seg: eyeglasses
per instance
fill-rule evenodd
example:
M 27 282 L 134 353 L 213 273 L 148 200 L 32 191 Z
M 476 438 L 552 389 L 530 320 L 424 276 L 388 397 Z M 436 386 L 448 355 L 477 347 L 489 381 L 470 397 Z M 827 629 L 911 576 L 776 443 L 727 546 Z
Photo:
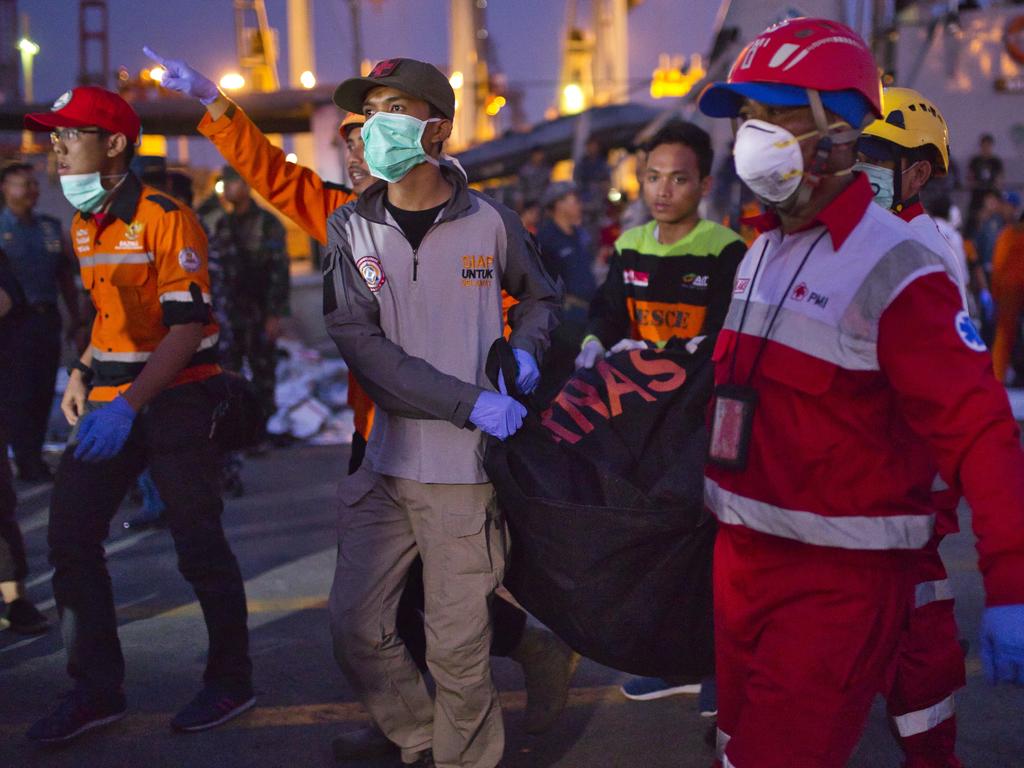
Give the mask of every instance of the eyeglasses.
M 80 138 L 81 134 L 92 133 L 98 134 L 104 132 L 99 128 L 88 128 L 71 127 L 67 128 L 60 128 L 55 130 L 50 133 L 51 144 L 55 145 L 59 142 L 64 144 L 76 142 Z

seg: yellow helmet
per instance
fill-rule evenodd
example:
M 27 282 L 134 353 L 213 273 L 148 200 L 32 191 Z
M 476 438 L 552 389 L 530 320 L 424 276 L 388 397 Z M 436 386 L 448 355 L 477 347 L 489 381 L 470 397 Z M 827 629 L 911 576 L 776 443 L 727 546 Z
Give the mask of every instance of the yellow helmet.
M 875 137 L 908 149 L 931 147 L 936 151 L 932 172 L 934 176 L 943 176 L 948 172 L 949 160 L 948 128 L 945 119 L 934 103 L 915 90 L 899 87 L 891 87 L 883 90 L 882 101 L 883 118 L 875 121 L 865 128 L 862 135 Z

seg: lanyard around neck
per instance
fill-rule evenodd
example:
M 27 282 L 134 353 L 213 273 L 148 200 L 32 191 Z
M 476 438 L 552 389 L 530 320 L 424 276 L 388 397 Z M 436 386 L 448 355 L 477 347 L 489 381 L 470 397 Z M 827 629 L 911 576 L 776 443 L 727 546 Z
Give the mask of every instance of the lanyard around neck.
M 797 279 L 815 248 L 829 230 L 825 229 L 813 242 L 804 255 L 776 306 L 751 366 L 743 386 L 748 386 L 756 371 L 760 360 L 784 303 L 788 297 Z M 745 300 L 737 332 L 737 348 L 732 355 L 729 376 L 729 383 L 735 383 L 735 372 L 739 339 L 742 334 L 743 329 L 760 270 L 765 257 L 769 242 L 767 238 L 755 268 L 748 294 Z

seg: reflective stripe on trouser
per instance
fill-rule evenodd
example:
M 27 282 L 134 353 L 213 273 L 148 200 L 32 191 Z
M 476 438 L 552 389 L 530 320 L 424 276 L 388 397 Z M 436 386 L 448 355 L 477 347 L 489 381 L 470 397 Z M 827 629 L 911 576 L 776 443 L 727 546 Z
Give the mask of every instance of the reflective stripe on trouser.
M 339 485 L 338 560 L 329 605 L 335 657 L 363 705 L 386 736 L 402 749 L 403 760 L 412 761 L 421 750 L 432 747 L 437 768 L 492 768 L 500 762 L 505 747 L 499 696 L 491 679 L 489 658 L 491 638 L 490 603 L 503 575 L 507 538 L 491 485 L 426 484 L 377 474 L 364 466 Z M 396 612 L 408 570 L 417 553 L 423 558 L 424 618 L 427 642 L 426 661 L 437 686 L 433 701 L 419 671 L 396 632 Z
M 953 716 L 955 712 L 954 696 L 952 694 L 937 703 L 929 707 L 902 715 L 893 717 L 893 721 L 900 736 L 905 738 L 926 732 Z
M 755 531 L 818 546 L 855 550 L 921 549 L 934 536 L 935 514 L 876 516 L 828 516 L 802 510 L 788 509 L 737 494 L 723 488 L 710 478 L 705 479 L 705 502 L 723 524 L 740 525 Z
M 913 598 L 913 585 L 907 553 L 842 552 L 775 538 L 731 526 L 719 527 L 714 558 L 716 663 L 719 697 L 718 727 L 729 737 L 722 760 L 737 766 L 763 768 L 832 768 L 846 764 L 859 739 L 875 695 L 889 689 L 901 639 Z
M 952 589 L 938 550 L 938 536 L 917 557 L 915 568 L 916 579 L 914 607 L 900 649 L 895 679 L 887 698 L 887 707 L 909 765 L 947 768 L 957 764 L 955 756 L 956 724 L 954 695 L 966 682 L 963 650 L 955 618 Z

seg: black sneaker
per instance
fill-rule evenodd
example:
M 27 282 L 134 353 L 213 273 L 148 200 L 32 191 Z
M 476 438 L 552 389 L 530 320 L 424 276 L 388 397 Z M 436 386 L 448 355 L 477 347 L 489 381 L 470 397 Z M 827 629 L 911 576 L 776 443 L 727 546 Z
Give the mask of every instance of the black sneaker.
M 33 635 L 45 633 L 49 626 L 49 621 L 32 603 L 23 598 L 19 598 L 8 605 L 7 618 L 11 631 L 21 634 Z
M 126 704 L 123 692 L 119 691 L 107 694 L 95 695 L 79 690 L 74 690 L 62 696 L 55 710 L 49 715 L 39 720 L 30 727 L 25 735 L 32 741 L 44 744 L 56 744 L 70 741 L 89 731 L 112 723 L 124 717 L 126 712 Z
M 216 727 L 254 707 L 256 700 L 251 688 L 241 691 L 232 691 L 220 685 L 208 684 L 171 721 L 172 729 L 181 732 L 198 732 Z

